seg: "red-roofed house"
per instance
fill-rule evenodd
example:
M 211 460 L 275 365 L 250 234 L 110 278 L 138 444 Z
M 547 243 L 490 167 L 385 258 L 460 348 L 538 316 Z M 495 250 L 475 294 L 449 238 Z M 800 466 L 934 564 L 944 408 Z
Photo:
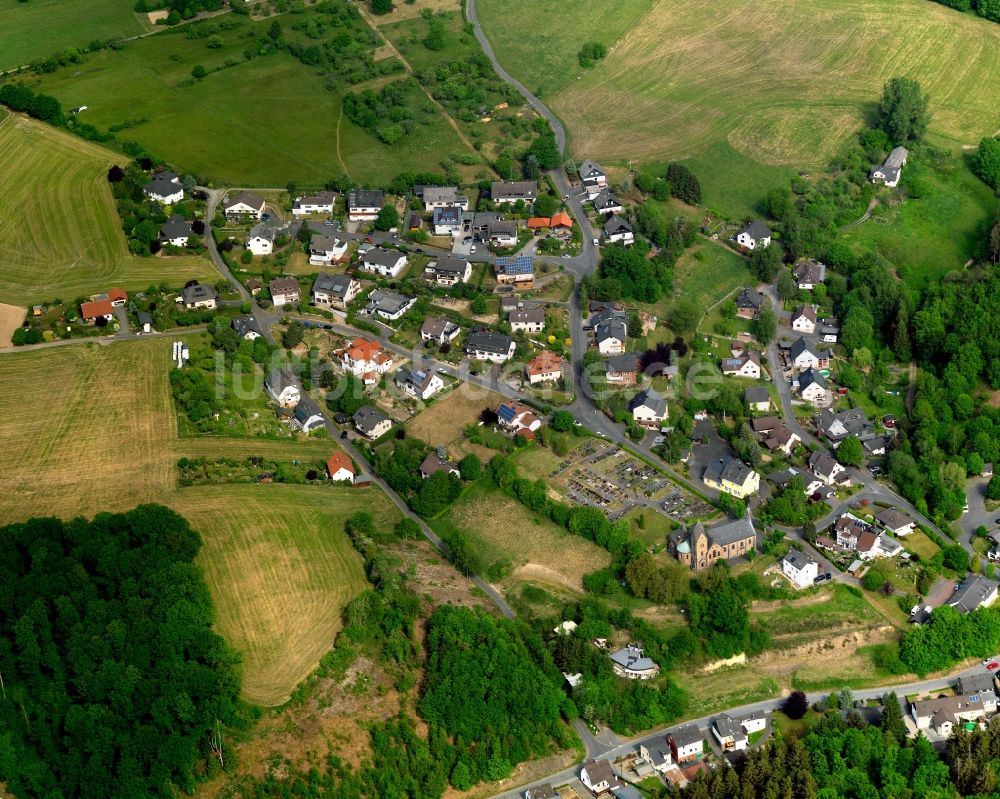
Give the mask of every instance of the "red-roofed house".
M 555 233 L 559 235 L 567 235 L 571 234 L 573 226 L 573 222 L 571 218 L 567 213 L 560 211 L 551 217 L 549 224 L 550 229 Z
M 380 375 L 385 374 L 392 366 L 393 361 L 391 355 L 383 351 L 379 343 L 362 337 L 356 337 L 349 347 L 340 352 L 343 369 L 359 376 L 370 372 Z
M 526 225 L 528 229 L 536 233 L 549 227 L 550 225 L 550 219 L 546 217 L 533 217 L 528 219 Z
M 344 481 L 354 483 L 355 474 L 354 467 L 350 458 L 344 452 L 335 452 L 328 460 L 326 464 L 327 473 L 330 480 L 335 481 Z
M 526 374 L 530 385 L 550 381 L 557 381 L 563 377 L 563 358 L 548 350 L 543 350 L 534 358 L 526 364 Z
M 123 289 L 113 288 L 105 294 L 96 295 L 89 301 L 81 304 L 81 317 L 85 322 L 93 323 L 101 317 L 110 322 L 114 317 L 114 308 L 123 306 L 127 300 L 127 294 Z

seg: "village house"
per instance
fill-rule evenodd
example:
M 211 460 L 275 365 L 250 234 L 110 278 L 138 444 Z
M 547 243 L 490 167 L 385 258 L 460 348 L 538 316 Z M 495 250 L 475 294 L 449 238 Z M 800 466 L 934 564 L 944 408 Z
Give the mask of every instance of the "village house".
M 820 368 L 820 361 L 819 357 L 807 340 L 803 337 L 799 337 L 789 348 L 789 358 L 792 365 L 796 368 L 802 370 L 811 368 L 816 369 Z
M 769 435 L 776 429 L 784 425 L 779 416 L 769 415 L 752 418 L 750 423 L 752 428 L 755 433 L 763 435 Z
M 407 297 L 394 292 L 376 289 L 369 294 L 363 313 L 370 316 L 376 314 L 390 321 L 395 321 L 404 315 L 416 302 L 416 297 Z
M 634 233 L 632 227 L 624 218 L 617 214 L 615 214 L 603 224 L 603 228 L 604 238 L 607 243 L 620 243 L 625 246 L 631 246 L 634 242 Z
M 263 288 L 262 284 L 257 278 L 251 278 L 246 281 L 246 287 L 250 292 L 252 296 L 257 296 Z
M 663 774 L 672 768 L 676 767 L 673 758 L 670 746 L 664 738 L 662 745 L 656 744 L 648 745 L 644 742 L 639 744 L 639 751 L 640 757 L 644 759 L 657 774 Z
M 819 567 L 817 563 L 805 554 L 792 548 L 783 559 L 781 564 L 783 573 L 797 588 L 806 588 L 813 585 L 819 573 Z
M 833 457 L 826 450 L 815 450 L 809 458 L 809 468 L 816 477 L 828 485 L 836 483 L 843 485 L 850 485 L 851 481 L 846 469 Z
M 682 763 L 700 759 L 704 752 L 704 739 L 698 727 L 693 724 L 687 724 L 667 733 L 666 738 L 675 762 Z
M 292 210 L 293 216 L 303 216 L 313 214 L 332 214 L 334 209 L 335 197 L 335 193 L 331 191 L 323 191 L 310 195 L 297 197 L 293 202 Z
M 327 421 L 320 408 L 316 405 L 314 401 L 307 396 L 303 396 L 296 405 L 292 415 L 291 424 L 293 428 L 301 431 L 307 434 L 318 428 L 324 427 Z
M 755 386 L 746 388 L 743 395 L 749 411 L 766 412 L 772 407 L 771 397 L 767 388 L 763 386 Z
M 666 399 L 658 392 L 651 388 L 647 388 L 636 394 L 629 402 L 627 408 L 632 415 L 635 424 L 648 428 L 659 428 L 668 417 L 668 408 Z
M 143 191 L 146 196 L 165 205 L 175 204 L 183 200 L 184 192 L 180 178 L 174 173 L 170 171 L 163 171 L 158 173 L 148 182 L 143 186 Z
M 627 325 L 624 319 L 618 316 L 613 316 L 598 322 L 594 328 L 594 341 L 600 353 L 606 355 L 624 354 L 627 337 Z
M 748 744 L 748 738 L 742 726 L 738 721 L 727 714 L 724 713 L 714 719 L 711 728 L 713 735 L 718 742 L 720 747 L 725 751 L 741 751 L 746 749 Z
M 489 361 L 496 363 L 502 363 L 513 357 L 516 346 L 514 341 L 511 337 L 504 334 L 486 330 L 475 330 L 469 334 L 466 344 L 466 353 L 476 360 Z
M 444 383 L 441 377 L 433 371 L 421 369 L 412 370 L 405 368 L 401 368 L 394 374 L 394 380 L 397 386 L 410 396 L 423 401 L 427 400 L 443 389 Z
M 258 324 L 254 316 L 242 315 L 232 319 L 231 326 L 239 338 L 254 341 L 262 335 Z
M 835 521 L 834 530 L 837 545 L 846 549 L 855 549 L 859 537 L 866 532 L 872 531 L 869 525 L 857 517 L 850 513 L 844 513 Z
M 527 363 L 525 369 L 527 378 L 530 385 L 548 382 L 556 382 L 562 379 L 564 362 L 562 358 L 549 350 L 542 350 L 538 355 Z
M 873 435 L 873 426 L 861 408 L 855 408 L 837 412 L 829 409 L 822 411 L 817 418 L 817 428 L 832 442 L 835 448 L 847 436 L 855 436 L 863 441 Z
M 472 274 L 472 264 L 467 260 L 449 255 L 442 255 L 427 264 L 424 271 L 427 279 L 439 285 L 451 286 L 461 282 L 467 282 Z
M 578 169 L 578 173 L 585 189 L 590 197 L 594 197 L 606 187 L 607 183 L 607 177 L 605 172 L 594 162 L 588 159 L 581 164 Z
M 441 207 L 434 209 L 433 213 L 432 222 L 434 234 L 438 236 L 454 236 L 458 235 L 462 232 L 463 224 L 463 210 L 457 206 L 451 206 L 449 207 Z
M 722 523 L 712 528 L 707 528 L 700 522 L 674 532 L 669 538 L 672 553 L 680 563 L 688 566 L 693 570 L 699 571 L 709 568 L 720 559 L 726 560 L 745 556 L 756 548 L 756 532 L 751 519 L 748 515 L 739 519 Z
M 528 438 L 533 438 L 534 432 L 540 428 L 542 422 L 534 413 L 532 409 L 514 401 L 505 401 L 499 405 L 496 412 L 500 426 L 505 431 Z
M 772 232 L 766 224 L 759 220 L 754 220 L 746 225 L 737 232 L 735 239 L 738 245 L 743 248 L 749 250 L 754 250 L 758 247 L 765 248 L 769 246 L 771 242 Z
M 224 212 L 227 219 L 247 219 L 251 218 L 260 220 L 263 214 L 265 206 L 265 200 L 259 196 L 250 192 L 240 192 L 226 200 L 224 207 Z
M 572 234 L 573 224 L 572 218 L 565 212 L 559 211 L 550 218 L 549 223 L 550 232 L 558 237 L 565 238 Z
M 249 250 L 254 256 L 262 256 L 271 254 L 273 252 L 275 236 L 275 231 L 267 225 L 259 222 L 257 225 L 253 226 L 249 232 L 245 241 L 245 249 Z
M 791 328 L 799 333 L 814 334 L 816 330 L 817 317 L 815 307 L 808 305 L 799 305 L 793 311 L 791 317 Z
M 989 671 L 959 677 L 956 685 L 957 693 L 963 695 L 971 695 L 976 694 L 981 695 L 984 701 L 996 703 L 997 699 L 995 675 Z M 992 712 L 987 705 L 988 712 Z
M 550 783 L 546 783 L 527 789 L 523 799 L 559 799 L 559 796 Z
M 369 373 L 377 375 L 386 374 L 391 368 L 393 364 L 393 359 L 390 353 L 384 351 L 378 342 L 361 337 L 356 337 L 349 346 L 339 352 L 341 364 L 345 371 L 360 377 Z
M 609 356 L 605 362 L 606 379 L 608 383 L 619 385 L 631 385 L 637 382 L 640 363 L 637 353 L 621 353 L 623 354 Z
M 449 207 L 457 207 L 464 211 L 469 211 L 469 200 L 466 195 L 460 194 L 456 186 L 435 187 L 427 186 L 423 189 L 422 199 L 423 198 L 425 211 L 432 211 Z
M 976 721 L 985 718 L 987 713 L 996 712 L 996 697 L 989 701 L 988 695 L 969 694 L 914 701 L 910 702 L 910 715 L 918 730 L 932 729 L 942 737 L 949 737 L 959 722 Z
M 165 244 L 169 244 L 178 247 L 186 247 L 190 238 L 193 234 L 192 224 L 180 214 L 175 213 L 170 216 L 166 222 L 164 222 L 159 231 L 159 240 Z
M 265 388 L 270 397 L 282 407 L 287 408 L 293 407 L 301 401 L 301 392 L 290 369 L 274 367 L 269 373 L 265 383 Z
M 595 196 L 592 201 L 594 207 L 597 212 L 602 215 L 615 214 L 619 214 L 624 210 L 620 200 L 612 194 L 609 190 L 605 189 Z
M 659 674 L 660 668 L 656 662 L 645 656 L 641 644 L 631 643 L 625 647 L 610 654 L 609 656 L 612 662 L 612 667 L 615 674 L 630 679 L 646 680 L 654 678 Z
M 300 298 L 299 288 L 297 280 L 293 277 L 273 278 L 269 283 L 269 291 L 271 295 L 273 304 L 277 308 L 286 305 L 298 305 Z
M 581 772 L 580 778 L 585 787 L 596 795 L 606 793 L 621 785 L 613 770 L 609 761 L 588 759 L 584 763 Z
M 348 482 L 353 484 L 355 477 L 355 470 L 351 459 L 344 452 L 334 452 L 327 461 L 326 468 L 328 479 L 332 481 L 339 481 Z
M 796 445 L 801 442 L 801 438 L 782 423 L 779 423 L 763 437 L 763 443 L 766 448 L 771 451 L 779 451 L 789 456 Z
M 504 217 L 502 213 L 498 211 L 478 211 L 465 214 L 465 221 L 468 225 L 474 241 L 479 242 L 489 240 L 489 228 L 493 223 L 504 221 Z
M 907 516 L 895 508 L 889 507 L 882 510 L 876 517 L 876 521 L 888 532 L 896 536 L 903 537 L 914 532 L 915 528 L 915 522 Z
M 425 342 L 432 341 L 440 345 L 445 343 L 451 341 L 459 335 L 461 328 L 456 324 L 446 319 L 439 317 L 429 317 L 423 323 L 420 330 L 421 340 Z
M 153 329 L 153 317 L 148 312 L 142 311 L 137 312 L 137 320 L 140 327 L 140 333 L 148 333 L 155 332 Z
M 411 232 L 419 231 L 423 229 L 423 221 L 420 215 L 417 211 L 411 211 L 408 216 L 407 229 Z
M 510 325 L 513 332 L 539 333 L 543 331 L 545 324 L 545 311 L 541 308 L 532 308 L 534 309 L 515 310 L 510 313 L 508 319 Z
M 356 430 L 370 440 L 376 440 L 390 431 L 392 427 L 392 420 L 380 410 L 371 406 L 363 406 L 353 415 L 352 420 Z
M 889 154 L 882 165 L 873 167 L 869 175 L 871 183 L 881 183 L 888 187 L 896 187 L 900 179 L 902 167 L 907 163 L 908 151 L 905 147 L 896 146 Z
M 721 458 L 710 463 L 706 468 L 703 475 L 703 482 L 710 487 L 722 492 L 723 491 L 738 499 L 743 499 L 759 491 L 760 475 L 741 461 L 733 458 Z
M 508 248 L 516 246 L 518 242 L 517 227 L 515 220 L 498 220 L 490 223 L 487 230 L 487 237 L 492 246 L 499 248 Z
M 439 472 L 443 472 L 454 475 L 457 477 L 461 475 L 457 464 L 449 459 L 444 447 L 438 447 L 429 453 L 419 467 L 419 472 L 422 479 L 427 479 Z
M 322 272 L 317 275 L 312 288 L 312 300 L 318 305 L 334 306 L 344 308 L 357 297 L 361 289 L 361 282 L 348 275 L 344 274 L 333 274 Z
M 382 190 L 369 190 L 357 189 L 349 192 L 347 206 L 349 221 L 375 221 L 382 207 L 384 196 Z
M 513 204 L 521 200 L 527 205 L 534 203 L 537 195 L 537 183 L 533 181 L 514 181 L 510 182 L 494 181 L 491 185 L 490 196 L 493 202 L 499 204 Z
M 113 288 L 106 293 L 95 295 L 87 302 L 81 304 L 80 309 L 81 317 L 84 322 L 92 324 L 96 323 L 98 319 L 103 319 L 108 322 L 113 321 L 115 314 L 115 308 L 123 307 L 129 298 L 123 289 Z
M 334 237 L 321 235 L 314 235 L 311 239 L 309 245 L 310 257 L 308 262 L 312 265 L 329 265 L 346 260 L 346 256 L 349 242 L 340 240 Z
M 213 309 L 217 307 L 218 299 L 218 295 L 214 288 L 203 284 L 196 283 L 192 285 L 184 287 L 178 299 L 188 309 L 200 308 L 205 309 Z
M 826 380 L 820 372 L 813 368 L 808 368 L 799 375 L 796 382 L 801 398 L 817 406 L 828 405 L 832 400 L 832 394 L 828 388 Z
M 761 364 L 759 352 L 752 350 L 748 350 L 741 357 L 725 359 L 721 362 L 721 367 L 722 373 L 726 376 L 734 376 L 746 378 L 757 379 L 761 378 Z
M 798 289 L 803 290 L 811 290 L 825 281 L 825 264 L 812 259 L 799 262 L 792 268 L 792 274 Z
M 737 316 L 747 320 L 753 320 L 757 318 L 764 300 L 764 295 L 752 288 L 745 288 L 736 299 Z
M 996 601 L 998 593 L 998 587 L 996 583 L 978 575 L 967 574 L 960 584 L 956 587 L 952 597 L 947 603 L 961 613 L 969 613 L 980 607 L 988 607 Z
M 529 289 L 533 287 L 534 272 L 532 256 L 519 255 L 511 257 L 498 257 L 495 262 L 495 272 L 497 282 L 502 285 L 513 285 L 515 289 Z
M 526 226 L 536 237 L 549 228 L 550 221 L 550 217 L 531 217 L 526 222 Z
M 399 251 L 380 248 L 374 248 L 362 255 L 361 265 L 364 270 L 389 278 L 396 278 L 407 265 L 407 256 Z
M 890 437 L 884 436 L 873 436 L 862 441 L 862 446 L 867 457 L 882 456 L 886 454 L 888 446 L 891 441 Z

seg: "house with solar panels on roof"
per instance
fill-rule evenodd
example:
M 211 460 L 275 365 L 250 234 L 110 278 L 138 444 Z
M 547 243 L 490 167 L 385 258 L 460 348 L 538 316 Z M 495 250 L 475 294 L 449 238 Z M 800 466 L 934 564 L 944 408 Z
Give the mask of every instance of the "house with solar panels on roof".
M 495 272 L 497 282 L 502 285 L 511 285 L 516 289 L 531 289 L 534 284 L 534 273 L 533 256 L 519 255 L 511 257 L 498 257 L 495 262 Z

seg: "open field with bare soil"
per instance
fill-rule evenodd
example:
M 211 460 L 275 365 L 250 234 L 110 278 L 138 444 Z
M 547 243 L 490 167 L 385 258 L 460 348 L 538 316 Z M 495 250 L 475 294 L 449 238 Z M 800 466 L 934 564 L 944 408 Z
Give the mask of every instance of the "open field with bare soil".
M 566 45 L 558 48 L 560 69 L 548 69 L 549 74 L 580 73 L 546 100 L 568 127 L 573 155 L 607 160 L 688 158 L 724 141 L 756 163 L 807 168 L 822 166 L 873 111 L 885 80 L 898 74 L 918 79 L 931 98 L 933 137 L 951 146 L 972 143 L 997 129 L 1000 83 L 989 78 L 1000 72 L 1000 29 L 995 23 L 920 0 L 783 0 L 770 4 L 728 0 L 709 9 L 693 0 L 656 1 L 615 41 L 606 58 L 591 69 L 579 71 L 574 58 L 594 20 L 601 20 L 601 11 L 588 3 L 565 4 L 554 26 L 550 4 L 521 4 L 518 26 L 507 23 L 508 0 L 480 0 L 482 20 L 503 64 L 532 88 L 537 82 L 535 55 L 552 36 Z
M 17 304 L 44 302 L 57 298 L 67 301 L 118 286 L 127 289 L 142 289 L 165 280 L 178 287 L 190 279 L 216 280 L 217 274 L 207 258 L 188 256 L 139 258 L 130 254 L 106 177 L 110 164 L 126 162 L 124 157 L 72 135 L 20 115 L 10 115 L 0 122 L 0 171 L 5 177 L 0 199 L 0 301 Z
M 9 347 L 12 343 L 12 335 L 20 326 L 24 319 L 26 314 L 26 308 L 18 306 L 5 304 L 0 303 L 0 347 Z
M 471 443 L 464 439 L 463 432 L 468 425 L 476 423 L 481 412 L 486 409 L 495 410 L 503 399 L 500 395 L 464 382 L 460 387 L 418 414 L 408 425 L 408 433 L 434 446 L 446 445 L 453 457 L 473 452 L 487 460 L 496 452 Z

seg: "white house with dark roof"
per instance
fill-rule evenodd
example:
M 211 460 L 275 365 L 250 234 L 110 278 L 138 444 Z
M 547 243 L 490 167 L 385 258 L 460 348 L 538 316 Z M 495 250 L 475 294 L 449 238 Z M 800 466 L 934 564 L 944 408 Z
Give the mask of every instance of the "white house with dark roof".
M 900 179 L 902 167 L 907 163 L 908 151 L 905 147 L 898 146 L 891 151 L 882 165 L 873 167 L 869 175 L 871 183 L 881 183 L 889 187 L 894 187 L 898 185 Z
M 545 324 L 545 311 L 541 308 L 534 308 L 511 311 L 508 317 L 509 323 L 513 332 L 539 333 L 543 331 Z
M 227 199 L 224 205 L 224 212 L 227 218 L 231 219 L 238 218 L 247 218 L 260 219 L 264 211 L 266 201 L 261 197 L 253 193 L 243 191 Z
M 605 189 L 592 198 L 592 203 L 595 209 L 598 213 L 603 215 L 612 214 L 619 214 L 624 210 L 620 200 L 611 193 L 609 189 Z
M 493 202 L 500 204 L 512 204 L 522 200 L 525 204 L 532 204 L 537 196 L 537 181 L 494 181 L 491 185 L 490 196 Z
M 487 237 L 491 244 L 497 247 L 503 248 L 515 246 L 518 242 L 517 231 L 517 226 L 515 220 L 497 220 L 489 223 L 487 230 Z
M 463 209 L 457 206 L 447 206 L 435 208 L 432 219 L 433 229 L 435 235 L 440 236 L 457 236 L 462 232 L 464 215 L 463 214 Z
M 654 678 L 659 674 L 660 668 L 656 662 L 644 655 L 644 651 L 641 644 L 630 643 L 625 647 L 610 654 L 609 656 L 612 662 L 612 667 L 616 675 L 631 679 L 646 680 Z
M 741 724 L 736 719 L 724 713 L 713 720 L 711 728 L 713 736 L 724 751 L 741 751 L 746 749 L 748 744 L 748 738 Z
M 559 795 L 549 782 L 529 788 L 525 792 L 524 799 L 559 799 Z
M 918 730 L 932 729 L 943 737 L 949 737 L 960 722 L 983 720 L 988 713 L 996 711 L 996 694 L 991 700 L 988 694 L 961 694 L 955 696 L 941 697 L 925 700 L 911 701 L 910 706 L 910 715 Z
M 624 319 L 617 316 L 612 316 L 598 322 L 594 328 L 594 341 L 600 353 L 606 355 L 624 354 L 627 338 L 627 325 Z
M 767 388 L 763 386 L 753 386 L 747 388 L 744 392 L 744 398 L 749 410 L 766 412 L 771 408 L 772 402 L 770 394 Z
M 960 584 L 955 588 L 954 593 L 948 604 L 953 607 L 960 613 L 969 613 L 980 607 L 988 607 L 996 601 L 998 593 L 998 584 L 979 575 L 967 574 Z
M 457 337 L 461 330 L 459 326 L 453 322 L 447 319 L 438 317 L 428 317 L 423 323 L 420 330 L 421 340 L 426 342 L 432 341 L 440 345 L 450 341 Z
M 344 274 L 335 274 L 321 272 L 317 276 L 312 288 L 312 298 L 314 303 L 321 305 L 344 307 L 355 299 L 361 289 L 361 283 L 351 276 Z
M 590 197 L 596 196 L 607 184 L 607 177 L 605 172 L 594 161 L 587 159 L 578 167 L 578 173 L 585 189 Z
M 249 232 L 245 241 L 245 249 L 249 250 L 253 255 L 258 256 L 268 255 L 272 253 L 274 247 L 275 233 L 274 229 L 269 226 L 259 222 L 257 225 L 253 226 Z
M 232 319 L 231 326 L 239 338 L 253 341 L 261 336 L 260 330 L 255 318 L 249 315 L 241 315 Z
M 309 244 L 310 257 L 308 262 L 312 265 L 328 265 L 339 262 L 345 259 L 349 244 L 348 240 L 341 242 L 338 238 L 322 235 L 313 235 Z
M 609 243 L 620 243 L 625 246 L 631 246 L 634 242 L 634 233 L 632 227 L 624 218 L 616 214 L 606 221 L 602 227 L 605 241 Z
M 189 286 L 185 286 L 182 290 L 179 299 L 187 309 L 201 308 L 202 309 L 213 309 L 217 307 L 218 303 L 218 294 L 213 287 L 204 284 L 196 283 Z
M 475 360 L 488 361 L 496 363 L 502 363 L 513 357 L 516 345 L 512 338 L 504 334 L 486 330 L 478 330 L 470 333 L 466 343 L 466 353 Z
M 721 370 L 724 375 L 755 379 L 759 379 L 762 375 L 760 356 L 758 352 L 753 350 L 749 350 L 739 357 L 725 359 L 721 361 Z
M 634 422 L 642 427 L 657 428 L 668 418 L 668 408 L 666 399 L 658 392 L 651 388 L 640 391 L 628 403 L 628 410 L 632 415 Z
M 768 226 L 761 220 L 754 220 L 746 225 L 737 232 L 735 239 L 738 245 L 744 248 L 752 251 L 758 247 L 765 248 L 771 244 L 772 232 Z
M 467 196 L 460 193 L 456 186 L 435 187 L 427 186 L 423 190 L 423 199 L 426 211 L 431 211 L 448 207 L 457 207 L 464 211 L 469 211 L 469 200 Z
M 394 374 L 394 380 L 397 386 L 410 396 L 425 401 L 443 389 L 444 385 L 442 378 L 433 371 L 424 369 L 410 370 L 406 368 L 401 368 Z
M 334 209 L 335 199 L 335 193 L 331 191 L 322 191 L 311 195 L 302 196 L 298 197 L 293 201 L 292 212 L 294 216 L 303 216 L 313 214 L 332 214 Z
M 819 566 L 814 560 L 798 550 L 791 549 L 783 559 L 781 564 L 783 574 L 795 585 L 800 588 L 806 588 L 813 585 L 819 573 Z
M 352 421 L 357 431 L 371 440 L 376 440 L 389 431 L 392 426 L 392 420 L 380 410 L 372 406 L 362 406 L 352 417 Z
M 451 286 L 461 282 L 467 282 L 472 276 L 472 265 L 468 260 L 450 255 L 442 255 L 431 261 L 424 267 L 425 278 L 439 285 Z
M 797 380 L 800 396 L 814 405 L 819 406 L 829 404 L 832 400 L 832 395 L 822 374 L 813 368 L 809 368 L 800 374 Z
M 301 399 L 301 392 L 291 371 L 287 369 L 282 369 L 275 367 L 270 372 L 265 382 L 265 388 L 268 394 L 281 406 L 286 408 L 295 406 Z
M 404 315 L 416 302 L 416 297 L 409 297 L 390 291 L 375 289 L 368 296 L 366 305 L 362 312 L 367 315 L 377 315 L 389 321 L 395 321 Z
M 819 356 L 814 349 L 804 337 L 800 337 L 793 343 L 789 349 L 789 356 L 791 364 L 798 369 L 819 368 L 820 361 Z
M 192 223 L 185 219 L 182 215 L 175 213 L 162 225 L 159 234 L 159 239 L 164 243 L 179 247 L 185 247 L 188 243 L 189 237 L 193 235 Z
M 184 191 L 180 178 L 174 173 L 170 171 L 163 171 L 158 173 L 148 182 L 143 186 L 143 191 L 146 196 L 163 204 L 176 204 L 184 199 Z
M 322 412 L 315 402 L 307 396 L 303 396 L 296 405 L 292 415 L 291 424 L 293 428 L 301 431 L 307 434 L 314 430 L 325 426 L 327 420 Z
M 586 788 L 596 795 L 604 794 L 621 785 L 608 760 L 597 760 L 589 759 L 584 762 L 579 778 Z
M 876 521 L 887 531 L 896 536 L 902 537 L 911 534 L 915 529 L 915 522 L 907 516 L 895 508 L 889 507 L 882 510 L 876 517 Z
M 403 271 L 407 264 L 407 256 L 399 251 L 380 248 L 374 248 L 362 255 L 361 267 L 365 270 L 384 277 L 395 278 Z
M 810 305 L 799 305 L 793 311 L 791 315 L 791 328 L 797 332 L 809 334 L 813 334 L 816 332 L 817 320 L 816 309 Z
M 374 190 L 356 189 L 349 193 L 347 202 L 348 220 L 353 221 L 374 221 L 378 216 L 383 204 L 384 196 L 382 190 Z
M 825 450 L 817 450 L 809 457 L 809 468 L 816 477 L 828 485 L 836 483 L 849 485 L 851 481 L 844 466 L 843 466 Z
M 797 286 L 801 290 L 812 290 L 815 286 L 824 282 L 826 270 L 825 264 L 813 259 L 809 259 L 798 263 L 792 269 L 792 274 Z

